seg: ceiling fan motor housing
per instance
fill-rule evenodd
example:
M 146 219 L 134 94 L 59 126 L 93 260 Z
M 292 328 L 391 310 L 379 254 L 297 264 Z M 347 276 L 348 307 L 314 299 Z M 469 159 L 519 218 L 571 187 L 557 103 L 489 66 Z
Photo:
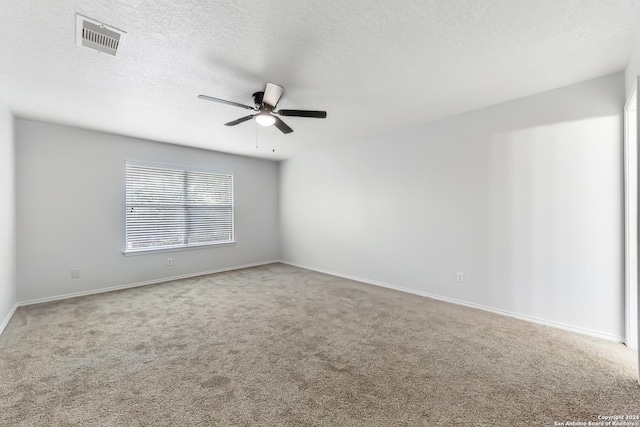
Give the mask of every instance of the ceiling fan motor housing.
M 263 99 L 264 93 L 263 91 L 261 92 L 256 92 L 252 95 L 256 109 L 261 109 L 261 108 L 263 105 Z

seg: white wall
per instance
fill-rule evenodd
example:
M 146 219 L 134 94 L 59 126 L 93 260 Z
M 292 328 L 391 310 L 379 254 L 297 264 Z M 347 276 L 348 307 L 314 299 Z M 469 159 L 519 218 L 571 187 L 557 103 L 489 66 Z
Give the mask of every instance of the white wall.
M 311 268 L 469 303 L 617 339 L 624 337 L 624 291 L 622 261 L 622 107 L 624 103 L 624 74 L 613 75 L 374 138 L 305 155 L 283 162 L 281 169 L 281 250 L 284 261 Z M 464 285 L 454 281 L 458 270 L 467 275 Z
M 15 308 L 16 300 L 16 267 L 15 244 L 15 174 L 14 135 L 14 118 L 6 105 L 0 99 L 0 333 L 2 332 Z
M 18 301 L 22 302 L 233 267 L 279 260 L 278 197 L 279 164 L 275 162 L 206 151 L 69 127 L 16 119 L 17 195 L 17 253 Z M 155 254 L 128 256 L 122 254 L 125 243 L 125 160 L 145 161 L 230 171 L 234 174 L 236 244 Z M 80 279 L 72 279 L 70 272 L 72 268 L 80 269 Z M 173 266 L 166 266 L 167 257 L 173 258 Z

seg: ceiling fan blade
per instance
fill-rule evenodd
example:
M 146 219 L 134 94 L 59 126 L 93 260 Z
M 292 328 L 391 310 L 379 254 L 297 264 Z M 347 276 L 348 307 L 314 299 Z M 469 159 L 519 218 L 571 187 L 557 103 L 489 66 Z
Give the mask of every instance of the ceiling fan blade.
M 283 87 L 280 86 L 273 83 L 267 83 L 266 86 L 263 97 L 263 102 L 273 107 L 275 107 L 282 95 L 283 91 Z
M 277 128 L 285 134 L 287 134 L 293 132 L 293 130 L 280 119 L 277 117 L 273 116 L 276 120 L 274 124 Z
M 307 117 L 312 118 L 322 118 L 322 119 L 327 117 L 326 111 L 302 110 L 290 110 L 284 109 L 286 110 L 280 110 L 276 112 L 276 113 L 282 116 Z
M 253 115 L 249 115 L 233 121 L 226 123 L 225 126 L 234 126 L 241 123 L 249 120 L 253 118 L 255 116 Z
M 198 98 L 211 101 L 217 102 L 234 106 L 242 108 L 251 110 L 256 111 L 254 107 L 249 106 L 234 102 L 216 98 L 205 95 L 199 95 Z

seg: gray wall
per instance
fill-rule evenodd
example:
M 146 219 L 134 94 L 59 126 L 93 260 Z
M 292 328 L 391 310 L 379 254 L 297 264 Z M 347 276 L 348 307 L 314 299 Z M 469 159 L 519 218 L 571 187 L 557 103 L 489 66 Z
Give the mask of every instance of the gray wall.
M 195 149 L 63 126 L 25 120 L 16 120 L 17 196 L 17 276 L 18 280 L 17 297 L 20 302 L 91 291 L 240 266 L 279 260 L 278 199 L 279 164 L 274 162 Z M 125 160 L 154 162 L 229 171 L 234 174 L 236 244 L 194 249 L 165 253 L 124 256 L 125 232 Z M 72 279 L 70 272 L 72 268 L 80 269 L 80 279 Z M 173 258 L 173 266 L 166 266 L 167 257 Z
M 14 136 L 13 131 L 14 119 L 7 106 L 0 99 L 0 334 L 8 321 L 16 302 L 16 266 L 15 243 L 16 239 L 15 228 L 15 175 Z
M 284 162 L 281 167 L 281 250 L 285 262 L 458 301 L 617 339 L 624 337 L 624 311 L 622 201 L 622 107 L 624 103 L 624 73 L 618 74 L 540 94 L 379 137 L 304 155 Z M 455 282 L 457 271 L 466 273 L 465 284 Z

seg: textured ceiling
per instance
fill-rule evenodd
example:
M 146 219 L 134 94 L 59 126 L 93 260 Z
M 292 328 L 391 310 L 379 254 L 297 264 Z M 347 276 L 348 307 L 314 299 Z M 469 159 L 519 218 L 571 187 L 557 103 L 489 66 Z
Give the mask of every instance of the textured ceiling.
M 271 1 L 211 0 L 158 1 L 154 0 L 3 0 L 0 18 L 0 95 L 17 117 L 54 122 L 183 145 L 280 160 L 310 150 L 340 144 L 620 71 L 625 67 L 640 25 L 640 3 L 632 0 L 366 0 L 336 1 L 275 0 Z M 197 99 L 199 93 L 251 105 L 251 93 L 262 89 L 268 80 L 286 88 L 278 108 L 328 110 L 328 119 L 284 118 L 296 132 L 285 136 L 274 128 L 262 128 L 252 121 L 230 128 L 222 124 L 245 115 L 247 110 Z M 128 32 L 118 58 L 75 46 L 75 12 Z

